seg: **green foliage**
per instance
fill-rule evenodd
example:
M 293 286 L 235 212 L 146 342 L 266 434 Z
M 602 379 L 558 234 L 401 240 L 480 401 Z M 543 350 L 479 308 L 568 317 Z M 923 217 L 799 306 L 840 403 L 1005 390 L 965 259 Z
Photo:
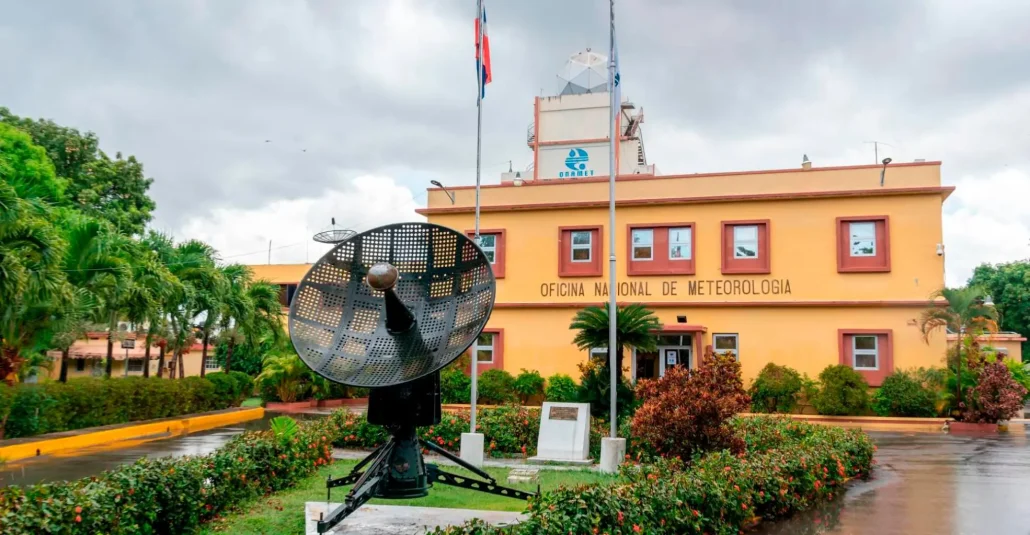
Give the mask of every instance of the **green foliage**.
M 34 120 L 13 115 L 5 108 L 0 107 L 0 124 L 10 125 L 27 133 L 35 144 L 40 146 L 43 155 L 62 182 L 67 204 L 78 211 L 108 221 L 121 232 L 130 235 L 142 233 L 155 208 L 155 203 L 147 194 L 153 180 L 144 176 L 142 164 L 132 156 L 125 158 L 118 152 L 113 160 L 99 149 L 99 141 L 93 132 L 82 133 L 74 129 L 60 126 L 49 120 Z
M 924 386 L 919 379 L 903 371 L 896 371 L 885 379 L 880 387 L 873 396 L 872 405 L 873 412 L 881 416 L 928 417 L 935 416 L 937 412 L 935 404 L 936 397 L 935 392 Z
M 1030 399 L 1030 364 L 1027 364 L 1006 359 L 1004 362 L 1009 370 L 1014 380 L 1028 390 L 1028 394 L 1022 399 L 1025 402 Z
M 458 364 L 451 364 L 441 370 L 441 399 L 443 403 L 450 404 L 463 404 L 470 403 L 471 397 L 471 379 Z
M 270 420 L 270 429 L 280 443 L 286 443 L 293 439 L 299 430 L 298 422 L 287 416 L 279 416 Z
M 975 268 L 968 285 L 982 287 L 991 295 L 1000 317 L 999 327 L 1003 330 L 1020 333 L 1024 337 L 1030 337 L 1030 261 L 1020 260 L 1001 264 L 983 264 Z M 1030 359 L 1028 342 L 1023 342 L 1023 359 Z
M 0 426 L 0 438 L 14 438 L 113 424 L 169 417 L 226 408 L 236 403 L 229 404 L 213 382 L 205 378 L 193 377 L 175 381 L 137 377 L 127 377 L 116 379 L 81 378 L 64 383 L 54 382 L 0 387 L 0 423 L 7 416 L 5 425 Z
M 492 405 L 499 405 L 516 401 L 517 397 L 515 390 L 515 379 L 509 372 L 499 369 L 490 369 L 480 374 L 477 383 L 478 402 L 483 404 Z
M 267 402 L 271 399 L 265 398 L 269 389 L 273 392 L 276 399 L 287 403 L 305 399 L 305 395 L 310 391 L 313 379 L 313 373 L 310 368 L 306 366 L 296 353 L 267 355 L 264 361 L 263 370 L 256 379 L 262 390 L 262 396 Z
M 518 394 L 523 405 L 527 404 L 530 398 L 544 394 L 545 381 L 538 371 L 529 371 L 522 369 L 519 375 L 515 378 L 514 389 Z
M 657 337 L 654 333 L 660 328 L 660 323 L 652 311 L 639 304 L 633 304 L 623 307 L 618 307 L 616 313 L 616 366 L 619 376 L 623 373 L 624 351 L 627 346 L 642 351 L 654 351 L 657 347 Z M 578 311 L 569 328 L 577 332 L 573 342 L 579 349 L 586 351 L 594 348 L 607 347 L 609 343 L 609 304 L 605 303 L 603 307 L 590 306 Z M 605 356 L 605 364 L 610 361 Z
M 582 373 L 577 397 L 580 403 L 590 403 L 592 416 L 610 421 L 610 404 L 611 380 L 608 366 L 594 361 L 590 361 L 577 365 Z M 632 385 L 627 379 L 620 377 L 616 389 L 616 412 L 618 419 L 632 414 L 636 407 L 634 390 Z
M 759 413 L 791 413 L 798 407 L 798 398 L 802 391 L 803 383 L 801 375 L 795 369 L 785 366 L 779 366 L 773 363 L 769 363 L 761 371 L 748 391 L 752 401 L 752 411 Z
M 874 447 L 870 439 L 861 431 L 799 423 L 784 419 L 760 417 L 737 420 L 734 424 L 735 438 L 748 444 L 747 454 L 738 456 L 722 451 L 706 454 L 690 464 L 674 459 L 643 465 L 625 464 L 620 477 L 614 483 L 560 487 L 531 501 L 527 512 L 528 518 L 513 528 L 493 528 L 477 522 L 455 527 L 439 528 L 432 532 L 437 535 L 457 535 L 514 533 L 520 535 L 563 535 L 569 533 L 649 534 L 666 535 L 689 533 L 735 534 L 753 527 L 755 518 L 772 519 L 788 516 L 843 493 L 847 481 L 868 476 L 871 471 Z
M 547 379 L 547 385 L 545 391 L 545 400 L 555 402 L 575 402 L 578 400 L 579 388 L 574 379 L 565 374 L 555 374 Z
M 300 423 L 291 440 L 281 440 L 273 431 L 249 432 L 234 438 L 216 452 L 207 455 L 142 459 L 96 476 L 73 481 L 24 486 L 10 486 L 0 489 L 0 521 L 5 533 L 39 533 L 43 525 L 48 533 L 103 533 L 108 535 L 192 533 L 202 524 L 249 500 L 292 486 L 332 460 L 331 442 L 338 436 L 328 420 Z
M 860 415 L 866 413 L 869 407 L 869 387 L 864 377 L 858 372 L 846 365 L 832 365 L 823 370 L 819 376 L 820 388 L 818 393 L 812 401 L 819 414 L 826 415 Z

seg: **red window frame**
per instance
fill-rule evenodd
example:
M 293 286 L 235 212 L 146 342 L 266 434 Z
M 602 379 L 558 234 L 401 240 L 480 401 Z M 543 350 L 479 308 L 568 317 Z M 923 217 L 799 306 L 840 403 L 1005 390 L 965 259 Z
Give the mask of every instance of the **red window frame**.
M 770 244 L 771 238 L 770 219 L 757 219 L 755 220 L 734 220 L 721 222 L 721 247 L 722 251 L 721 270 L 722 274 L 769 274 L 771 270 Z M 734 258 L 733 239 L 733 228 L 739 226 L 753 226 L 758 226 L 758 258 L 752 259 L 744 259 Z
M 837 269 L 839 273 L 891 272 L 889 216 L 883 215 L 879 216 L 852 216 L 836 218 L 837 256 Z M 851 257 L 849 224 L 859 222 L 875 223 L 876 249 L 875 256 L 863 257 Z
M 480 229 L 480 235 L 492 235 L 496 236 L 495 241 L 495 258 L 492 267 L 495 278 L 500 279 L 505 278 L 506 242 L 506 229 L 500 228 L 492 229 Z M 475 229 L 464 231 L 468 237 L 474 239 L 475 233 Z
M 669 275 L 673 274 L 690 275 L 695 275 L 696 249 L 696 234 L 694 222 L 684 222 L 680 223 L 642 224 L 627 224 L 626 240 L 627 244 L 627 274 L 632 276 L 645 275 Z M 691 233 L 691 260 L 674 260 L 669 258 L 669 235 L 668 230 L 672 228 L 689 228 Z M 641 229 L 652 229 L 654 233 L 652 245 L 652 260 L 633 260 L 632 231 Z
M 602 275 L 603 259 L 603 228 L 599 225 L 591 226 L 565 226 L 559 227 L 558 249 L 559 253 L 559 277 L 590 277 Z M 571 235 L 573 231 L 592 231 L 591 246 L 591 262 L 571 262 Z
M 856 369 L 866 380 L 870 386 L 878 387 L 883 383 L 884 379 L 894 371 L 893 354 L 893 329 L 838 329 L 839 363 L 854 368 L 854 361 L 852 353 L 853 344 L 852 339 L 857 335 L 877 335 L 878 361 L 878 370 L 870 370 Z
M 481 333 L 494 335 L 493 350 L 493 362 L 489 363 L 477 362 L 477 375 L 481 375 L 485 371 L 492 369 L 499 369 L 503 370 L 504 356 L 504 328 L 485 328 Z M 471 360 L 469 366 L 464 369 L 466 375 L 471 375 Z M 472 353 L 472 346 L 467 352 L 470 358 L 477 358 Z

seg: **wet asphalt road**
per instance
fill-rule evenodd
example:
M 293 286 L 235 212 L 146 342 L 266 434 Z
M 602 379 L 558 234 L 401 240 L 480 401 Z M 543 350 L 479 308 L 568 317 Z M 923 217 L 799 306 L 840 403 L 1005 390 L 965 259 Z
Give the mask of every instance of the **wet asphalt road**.
M 1026 431 L 1014 427 L 1008 435 L 979 437 L 937 434 L 870 433 L 878 445 L 876 473 L 871 481 L 853 484 L 843 498 L 787 520 L 762 526 L 757 533 L 764 535 L 825 534 L 872 535 L 1018 535 L 1030 534 L 1030 443 Z
M 853 484 L 842 498 L 786 520 L 761 525 L 756 533 L 760 535 L 829 534 L 866 535 L 1030 535 L 1030 438 L 1025 431 L 1014 426 L 1010 434 L 982 437 L 921 433 L 910 434 L 870 432 L 878 446 L 877 469 L 872 480 Z M 54 457 L 9 463 L 0 475 L 0 485 L 32 483 L 85 477 L 143 457 L 194 455 L 208 453 L 245 430 L 267 428 L 267 418 L 180 437 L 129 445 L 125 448 L 87 451 L 72 457 Z

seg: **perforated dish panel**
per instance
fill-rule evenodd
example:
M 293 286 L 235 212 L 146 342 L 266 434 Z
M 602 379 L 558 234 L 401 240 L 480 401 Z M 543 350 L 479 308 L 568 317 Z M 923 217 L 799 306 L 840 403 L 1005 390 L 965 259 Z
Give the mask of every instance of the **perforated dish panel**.
M 495 296 L 495 279 L 487 258 L 471 239 L 449 228 L 425 223 L 403 223 L 376 228 L 356 235 L 340 243 L 313 265 L 300 283 L 290 308 L 288 323 L 292 341 L 301 359 L 316 372 L 330 380 L 350 386 L 381 387 L 412 381 L 444 367 L 468 349 L 484 328 L 491 314 Z M 416 317 L 416 328 L 409 335 L 395 336 L 386 333 L 384 294 L 371 288 L 364 281 L 369 268 L 377 262 L 388 262 L 398 269 L 400 276 L 395 292 Z

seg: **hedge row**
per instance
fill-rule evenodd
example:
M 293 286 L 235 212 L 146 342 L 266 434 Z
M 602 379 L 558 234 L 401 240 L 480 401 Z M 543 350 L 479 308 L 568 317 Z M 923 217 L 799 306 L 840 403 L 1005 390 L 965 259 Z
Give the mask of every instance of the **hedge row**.
M 607 533 L 612 535 L 641 533 L 658 534 L 708 533 L 715 534 L 736 534 L 763 519 L 774 519 L 812 506 L 820 500 L 833 498 L 848 480 L 868 476 L 872 467 L 874 447 L 866 435 L 860 431 L 818 426 L 770 417 L 755 417 L 734 420 L 734 431 L 747 445 L 745 452 L 735 456 L 723 450 L 702 456 L 688 466 L 678 459 L 664 459 L 648 465 L 624 464 L 621 476 L 615 483 L 559 488 L 529 502 L 529 519 L 509 531 L 491 528 L 480 522 L 471 522 L 463 526 L 435 530 L 436 535 L 460 535 L 505 533 L 534 534 Z
M 122 378 L 82 378 L 70 380 L 66 383 L 52 382 L 9 386 L 0 382 L 0 438 L 13 438 L 144 420 L 170 417 L 225 408 L 238 405 L 253 390 L 253 383 L 248 375 L 237 372 L 209 374 L 207 378 L 193 377 L 173 380 L 157 378 L 128 377 Z
M 150 459 L 146 458 L 100 475 L 71 482 L 0 488 L 0 524 L 4 533 L 63 534 L 71 533 L 136 534 L 178 534 L 192 532 L 201 523 L 248 499 L 291 486 L 331 460 L 332 425 L 326 420 L 299 423 L 293 433 L 276 435 L 273 431 L 251 432 L 236 437 L 214 453 L 202 456 Z

